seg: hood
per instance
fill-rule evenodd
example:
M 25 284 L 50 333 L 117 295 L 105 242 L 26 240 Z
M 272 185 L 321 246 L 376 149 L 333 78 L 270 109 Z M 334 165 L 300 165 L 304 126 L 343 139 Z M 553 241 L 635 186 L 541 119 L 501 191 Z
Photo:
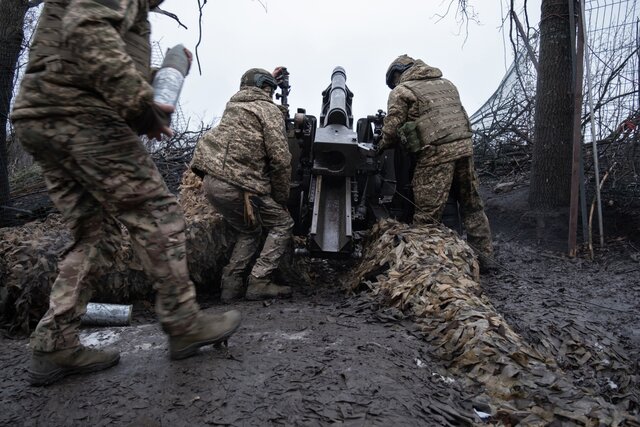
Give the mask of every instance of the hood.
M 440 69 L 428 65 L 419 59 L 415 61 L 414 65 L 403 73 L 400 78 L 400 83 L 413 80 L 422 80 L 440 78 L 442 77 L 442 73 Z
M 235 94 L 231 97 L 230 102 L 251 102 L 260 100 L 274 103 L 272 97 L 270 97 L 268 93 L 261 89 L 256 87 L 245 87 L 240 90 Z

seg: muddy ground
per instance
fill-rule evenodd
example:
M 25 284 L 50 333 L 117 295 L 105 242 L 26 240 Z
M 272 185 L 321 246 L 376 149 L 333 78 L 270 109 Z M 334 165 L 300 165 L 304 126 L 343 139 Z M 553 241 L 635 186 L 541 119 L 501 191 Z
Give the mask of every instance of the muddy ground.
M 241 302 L 230 306 L 242 310 L 245 320 L 240 330 L 230 339 L 228 348 L 204 348 L 197 357 L 178 362 L 169 362 L 165 339 L 145 304 L 136 305 L 134 327 L 84 330 L 83 340 L 92 345 L 112 345 L 123 352 L 119 366 L 90 376 L 71 377 L 47 388 L 32 388 L 25 382 L 29 356 L 26 339 L 0 339 L 0 425 L 271 425 L 460 425 L 481 424 L 483 404 L 474 398 L 479 391 L 462 387 L 460 380 L 447 373 L 444 362 L 434 358 L 409 319 L 370 300 L 367 295 L 347 296 L 340 288 L 340 276 L 346 268 L 316 261 L 313 267 L 319 278 L 315 285 L 298 288 L 291 300 L 262 303 Z M 573 260 L 563 255 L 564 240 L 552 246 L 540 246 L 526 214 L 526 187 L 521 187 L 499 195 L 486 190 L 485 198 L 494 233 L 499 271 L 481 276 L 482 287 L 497 309 L 523 338 L 533 340 L 541 319 L 561 329 L 569 320 L 607 333 L 615 346 L 627 357 L 636 376 L 640 374 L 640 244 L 634 237 L 633 227 L 607 223 L 610 232 L 605 249 L 596 248 L 594 260 L 588 259 L 586 251 Z M 224 311 L 214 296 L 200 296 L 209 311 Z M 569 374 L 576 378 L 589 374 L 577 369 Z

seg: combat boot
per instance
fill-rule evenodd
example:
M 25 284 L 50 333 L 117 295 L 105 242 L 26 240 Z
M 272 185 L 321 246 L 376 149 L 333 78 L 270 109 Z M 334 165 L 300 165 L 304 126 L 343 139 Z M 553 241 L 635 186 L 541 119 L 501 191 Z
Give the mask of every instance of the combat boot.
M 210 314 L 200 313 L 195 321 L 196 323 L 194 332 L 175 336 L 170 336 L 169 340 L 170 358 L 176 360 L 187 358 L 197 353 L 198 348 L 211 344 L 217 344 L 226 341 L 238 328 L 241 322 L 241 313 L 236 310 L 231 310 L 221 314 Z
M 238 275 L 223 276 L 221 280 L 221 302 L 228 303 L 240 299 L 244 294 L 244 287 L 243 278 Z
M 289 297 L 292 293 L 291 287 L 287 286 L 280 286 L 273 283 L 266 277 L 262 278 L 258 278 L 252 275 L 250 275 L 247 289 L 245 297 L 248 300 L 259 300 L 282 297 Z
M 83 346 L 51 352 L 44 352 L 34 351 L 32 357 L 31 368 L 29 371 L 29 382 L 33 385 L 47 385 L 55 382 L 69 375 L 90 373 L 106 369 L 115 365 L 119 362 L 120 356 L 118 352 L 114 350 L 98 349 Z

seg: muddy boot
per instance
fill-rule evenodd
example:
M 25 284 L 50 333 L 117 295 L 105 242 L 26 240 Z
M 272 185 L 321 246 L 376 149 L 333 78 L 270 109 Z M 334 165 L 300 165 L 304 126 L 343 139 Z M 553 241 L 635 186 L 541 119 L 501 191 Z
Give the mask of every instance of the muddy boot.
M 69 375 L 90 373 L 106 369 L 115 365 L 119 362 L 120 356 L 118 352 L 114 350 L 103 350 L 80 346 L 79 347 L 51 352 L 44 352 L 34 351 L 32 357 L 31 368 L 29 371 L 29 382 L 33 385 L 47 385 L 55 382 Z
M 226 341 L 238 328 L 241 322 L 241 313 L 236 310 L 231 310 L 221 314 L 209 314 L 201 313 L 196 320 L 197 324 L 194 332 L 189 334 L 170 336 L 169 341 L 170 355 L 171 359 L 176 360 L 187 358 L 197 353 L 198 348 L 207 345 L 220 343 Z
M 259 300 L 282 297 L 290 297 L 292 292 L 291 288 L 288 286 L 280 286 L 273 283 L 266 277 L 262 278 L 258 278 L 252 275 L 249 276 L 249 281 L 245 297 L 248 300 Z
M 237 300 L 243 297 L 245 292 L 244 287 L 243 278 L 237 275 L 232 275 L 230 276 L 222 276 L 221 283 L 221 302 L 228 303 Z

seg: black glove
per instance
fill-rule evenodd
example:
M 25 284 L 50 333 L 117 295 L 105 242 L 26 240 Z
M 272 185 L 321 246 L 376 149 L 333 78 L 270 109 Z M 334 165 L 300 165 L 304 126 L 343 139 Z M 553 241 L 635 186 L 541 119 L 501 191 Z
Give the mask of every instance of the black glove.
M 151 106 L 135 119 L 131 121 L 130 126 L 136 131 L 138 135 L 146 135 L 158 129 L 163 126 L 169 126 L 171 119 L 171 115 L 163 111 L 154 102 Z

